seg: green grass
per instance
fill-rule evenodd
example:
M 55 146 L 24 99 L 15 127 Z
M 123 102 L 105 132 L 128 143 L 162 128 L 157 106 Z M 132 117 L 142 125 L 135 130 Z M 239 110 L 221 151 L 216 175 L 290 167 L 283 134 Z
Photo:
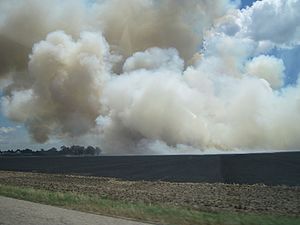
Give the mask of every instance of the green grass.
M 296 225 L 300 224 L 300 217 L 279 216 L 236 213 L 209 213 L 192 210 L 188 210 L 183 208 L 172 207 L 160 205 L 152 205 L 140 203 L 129 203 L 101 198 L 95 195 L 91 196 L 68 192 L 64 193 L 60 192 L 54 192 L 43 190 L 3 185 L 0 184 L 0 195 L 35 202 L 77 210 L 86 212 L 90 212 L 99 214 L 130 218 L 137 220 L 146 221 L 163 224 L 186 225 L 252 225 Z

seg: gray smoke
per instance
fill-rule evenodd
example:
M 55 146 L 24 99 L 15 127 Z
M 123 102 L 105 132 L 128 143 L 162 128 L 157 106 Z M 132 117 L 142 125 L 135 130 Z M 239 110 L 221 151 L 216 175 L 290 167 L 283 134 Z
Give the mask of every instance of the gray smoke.
M 205 149 L 296 149 L 300 147 L 300 129 L 296 122 L 300 120 L 300 85 L 284 86 L 285 66 L 281 59 L 268 55 L 268 51 L 273 48 L 293 48 L 299 44 L 299 35 L 293 31 L 293 37 L 285 40 L 254 33 L 259 25 L 255 16 L 276 13 L 265 6 L 284 7 L 282 27 L 287 20 L 287 26 L 293 26 L 293 20 L 297 20 L 297 14 L 285 19 L 289 11 L 300 5 L 288 0 L 290 7 L 282 1 L 267 0 L 255 3 L 252 7 L 241 11 L 233 8 L 229 1 L 222 0 L 212 1 L 201 0 L 175 1 L 136 0 L 124 1 L 119 0 L 87 2 L 83 1 L 1 1 L 0 6 L 0 41 L 1 51 L 0 62 L 1 68 L 0 72 L 3 85 L 2 110 L 9 119 L 25 124 L 34 140 L 42 143 L 53 137 L 68 141 L 73 140 L 98 143 L 106 152 L 115 153 L 125 152 L 140 153 L 196 152 Z

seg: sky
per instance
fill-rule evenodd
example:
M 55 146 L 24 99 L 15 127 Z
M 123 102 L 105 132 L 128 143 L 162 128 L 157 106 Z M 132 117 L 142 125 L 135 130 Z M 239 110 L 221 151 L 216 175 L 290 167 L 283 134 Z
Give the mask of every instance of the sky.
M 245 83 L 233 80 L 242 73 L 261 73 L 259 79 L 264 79 L 275 95 L 270 97 L 262 89 L 260 98 L 269 98 L 268 102 L 274 101 L 274 105 L 294 108 L 293 97 L 281 97 L 288 100 L 276 100 L 277 93 L 287 93 L 286 96 L 296 96 L 298 92 L 289 88 L 296 86 L 300 69 L 298 65 L 300 57 L 300 45 L 295 40 L 284 37 L 284 32 L 289 33 L 288 26 L 293 27 L 294 20 L 287 14 L 282 17 L 287 23 L 286 27 L 278 22 L 283 28 L 277 32 L 255 21 L 266 21 L 264 11 L 268 4 L 249 10 L 255 0 L 241 0 L 239 6 L 241 14 L 235 13 L 227 13 L 228 8 L 222 0 L 217 0 L 218 7 L 209 5 L 211 11 L 201 19 L 201 23 L 194 27 L 187 27 L 171 13 L 175 12 L 180 15 L 182 9 L 194 10 L 189 4 L 182 6 L 171 5 L 170 14 L 163 9 L 157 12 L 155 8 L 151 10 L 159 16 L 163 14 L 159 28 L 149 26 L 149 30 L 142 30 L 145 35 L 135 39 L 135 46 L 127 37 L 140 32 L 138 22 L 127 16 L 125 20 L 123 14 L 109 14 L 116 6 L 107 4 L 95 9 L 90 9 L 92 16 L 85 15 L 84 6 L 79 3 L 74 6 L 74 16 L 65 11 L 71 1 L 66 1 L 62 7 L 51 3 L 49 7 L 53 7 L 54 15 L 48 15 L 34 27 L 29 27 L 29 34 L 20 41 L 18 36 L 23 35 L 17 32 L 19 17 L 32 22 L 26 12 L 26 8 L 22 11 L 6 2 L 0 5 L 0 10 L 10 9 L 12 13 L 8 15 L 8 24 L 0 24 L 0 38 L 4 39 L 8 37 L 14 41 L 32 49 L 28 66 L 30 77 L 28 81 L 18 80 L 17 75 L 11 75 L 13 82 L 7 94 L 7 79 L 0 86 L 0 95 L 2 99 L 0 118 L 0 150 L 29 148 L 34 149 L 57 147 L 63 145 L 80 144 L 85 145 L 90 144 L 99 145 L 112 153 L 120 153 L 115 149 L 130 148 L 150 149 L 155 152 L 154 148 L 162 149 L 159 153 L 182 151 L 195 152 L 199 149 L 231 149 L 263 149 L 267 148 L 278 149 L 299 149 L 297 138 L 300 134 L 292 125 L 287 129 L 294 138 L 287 139 L 285 144 L 278 144 L 273 141 L 275 136 L 265 137 L 257 131 L 270 128 L 266 121 L 279 120 L 276 116 L 262 116 L 263 123 L 245 132 L 241 127 L 248 121 L 241 111 L 248 106 L 242 105 L 238 110 L 234 107 L 228 111 L 235 115 L 235 120 L 220 114 L 212 120 L 206 118 L 228 103 L 226 97 L 235 98 L 230 90 L 239 91 L 239 86 L 247 89 L 257 81 L 249 79 Z M 182 73 L 189 82 L 198 82 L 188 66 L 190 62 L 194 63 L 196 72 L 217 73 L 231 73 L 231 79 L 213 78 L 204 79 L 200 82 L 213 83 L 217 99 L 207 94 L 209 88 L 204 87 L 206 99 L 212 99 L 208 106 L 212 109 L 203 115 L 200 105 L 193 103 L 179 91 L 186 88 L 186 83 L 182 83 L 179 78 L 169 80 L 161 76 L 159 82 L 178 86 L 177 90 L 169 89 L 182 103 L 182 109 L 170 101 L 164 89 L 158 85 L 156 91 L 161 94 L 155 97 L 155 91 L 140 104 L 138 90 L 143 90 L 146 94 L 152 90 L 149 84 L 153 78 L 147 78 L 148 69 L 153 74 L 158 74 L 162 71 L 168 74 Z M 62 60 L 61 64 L 49 63 L 61 77 L 55 82 L 64 82 L 66 74 L 84 70 L 90 76 L 81 80 L 73 80 L 65 86 L 70 88 L 68 92 L 56 87 L 49 88 L 57 88 L 52 94 L 58 102 L 52 105 L 45 105 L 43 101 L 21 105 L 21 103 L 35 94 L 48 101 L 47 93 L 42 91 L 49 79 L 51 69 L 45 63 L 47 55 L 55 55 L 54 60 Z M 157 111 L 151 111 L 151 116 L 165 121 L 174 116 L 174 120 L 167 122 L 161 131 L 142 121 L 148 118 L 144 111 L 153 102 L 152 98 L 166 99 L 164 103 L 154 103 L 175 110 L 162 119 Z M 170 129 L 178 129 L 174 121 L 191 121 L 186 118 L 185 112 L 192 118 L 205 118 L 201 124 L 209 124 L 216 129 L 220 129 L 220 134 L 210 137 L 215 131 L 201 131 L 197 136 L 189 135 L 199 130 L 185 129 L 180 135 L 172 133 Z M 227 130 L 232 128 L 220 128 L 218 120 L 225 124 L 241 123 L 232 127 L 246 136 L 240 136 L 233 131 L 228 131 L 232 136 L 224 137 L 222 129 Z M 167 33 L 174 32 L 174 38 L 169 42 L 155 39 L 162 30 Z M 39 17 L 48 10 L 33 0 L 30 4 L 40 10 Z M 139 49 L 166 45 L 175 49 L 151 49 L 144 52 Z M 104 36 L 92 33 L 78 34 L 86 30 L 97 30 L 99 25 Z M 119 34 L 118 29 L 119 24 L 113 21 L 126 21 L 125 31 Z M 186 95 L 197 97 L 205 102 L 193 89 L 186 89 Z M 195 27 L 204 31 L 205 35 L 199 38 L 194 36 Z M 130 105 L 125 107 L 118 97 L 113 95 L 123 90 L 123 101 Z M 284 121 L 275 125 L 282 131 L 290 121 Z M 90 54 L 92 51 L 93 56 L 81 59 L 77 62 L 76 55 Z M 62 52 L 53 47 L 59 41 L 66 51 Z M 177 23 L 173 27 L 168 25 L 167 14 Z M 103 18 L 99 18 L 92 10 L 103 10 Z M 154 20 L 151 15 L 145 14 L 143 23 Z M 108 74 L 111 70 L 123 77 L 118 79 Z M 295 112 L 279 111 L 283 115 L 292 115 L 298 118 Z M 33 87 L 27 90 L 28 83 L 30 79 L 36 80 Z M 93 75 L 101 70 L 104 75 L 100 80 Z M 47 25 L 51 31 L 57 26 L 60 31 L 48 34 Z M 274 77 L 270 77 L 266 70 L 275 69 Z M 216 27 L 209 30 L 213 21 L 220 21 Z M 191 18 L 191 23 L 196 23 L 198 12 L 196 8 L 195 18 Z M 62 109 L 67 104 L 75 113 Z M 188 46 L 181 44 L 182 38 L 187 38 Z M 9 102 L 7 96 L 14 95 L 16 100 Z M 276 0 L 264 0 L 272 3 L 276 11 Z M 145 79 L 140 81 L 137 73 L 144 74 Z M 80 87 L 80 93 L 76 94 L 72 87 Z M 83 104 L 83 109 L 78 109 L 74 104 Z M 63 17 L 71 18 L 69 23 L 64 21 Z M 72 67 L 62 68 L 73 61 Z M 16 48 L 17 54 L 24 54 L 21 50 Z M 39 109 L 48 107 L 49 113 Z M 56 110 L 63 110 L 57 117 Z M 70 61 L 63 61 L 62 57 L 67 57 Z M 155 121 L 156 127 L 163 123 Z M 237 144 L 237 135 L 242 144 Z M 150 129 L 141 128 L 140 123 Z M 127 85 L 127 89 L 121 86 L 121 83 Z M 27 71 L 26 67 L 17 72 Z M 44 74 L 45 79 L 36 75 Z M 93 42 L 99 47 L 91 47 Z M 247 92 L 243 92 L 240 96 L 246 96 Z M 117 138 L 121 143 L 113 143 Z M 270 112 L 259 111 L 264 115 Z M 129 87 L 136 91 L 132 94 Z M 118 54 L 109 54 L 115 50 Z M 218 43 L 225 45 L 218 48 Z M 104 60 L 98 65 L 97 60 Z M 99 95 L 101 100 L 94 100 Z M 12 52 L 8 56 L 15 57 Z M 200 51 L 200 56 L 194 53 Z M 226 85 L 226 90 L 220 86 Z M 101 107 L 96 104 L 101 101 Z M 119 38 L 117 44 L 115 36 Z
M 255 0 L 242 0 L 241 3 L 240 8 L 246 8 L 247 6 L 251 6 L 254 1 L 255 3 Z

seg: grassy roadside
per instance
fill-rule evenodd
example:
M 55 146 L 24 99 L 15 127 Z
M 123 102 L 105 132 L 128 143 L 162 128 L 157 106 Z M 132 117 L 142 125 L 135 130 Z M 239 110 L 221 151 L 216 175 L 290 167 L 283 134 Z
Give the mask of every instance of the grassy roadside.
M 190 210 L 182 208 L 162 206 L 163 205 L 152 205 L 140 203 L 129 203 L 101 198 L 95 195 L 91 196 L 69 192 L 53 192 L 42 190 L 3 185 L 0 184 L 0 195 L 20 199 L 56 206 L 87 212 L 90 212 L 99 214 L 131 218 L 138 220 L 155 222 L 160 224 L 189 225 L 239 225 L 296 225 L 300 224 L 300 217 L 277 216 L 271 215 L 241 214 L 243 213 L 209 213 Z

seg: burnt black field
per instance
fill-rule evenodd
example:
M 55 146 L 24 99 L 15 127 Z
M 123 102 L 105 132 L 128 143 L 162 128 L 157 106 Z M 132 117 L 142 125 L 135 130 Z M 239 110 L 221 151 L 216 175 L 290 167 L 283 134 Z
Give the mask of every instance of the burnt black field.
M 262 183 L 268 185 L 279 185 L 300 186 L 300 152 L 288 152 L 284 153 L 270 153 L 248 154 L 216 155 L 165 155 L 143 156 L 108 156 L 86 157 L 64 157 L 60 156 L 50 157 L 27 157 L 0 157 L 0 170 L 49 173 L 70 174 L 92 176 L 111 177 L 129 180 L 165 181 L 178 182 L 203 182 L 214 183 L 218 182 L 225 183 L 250 184 Z

